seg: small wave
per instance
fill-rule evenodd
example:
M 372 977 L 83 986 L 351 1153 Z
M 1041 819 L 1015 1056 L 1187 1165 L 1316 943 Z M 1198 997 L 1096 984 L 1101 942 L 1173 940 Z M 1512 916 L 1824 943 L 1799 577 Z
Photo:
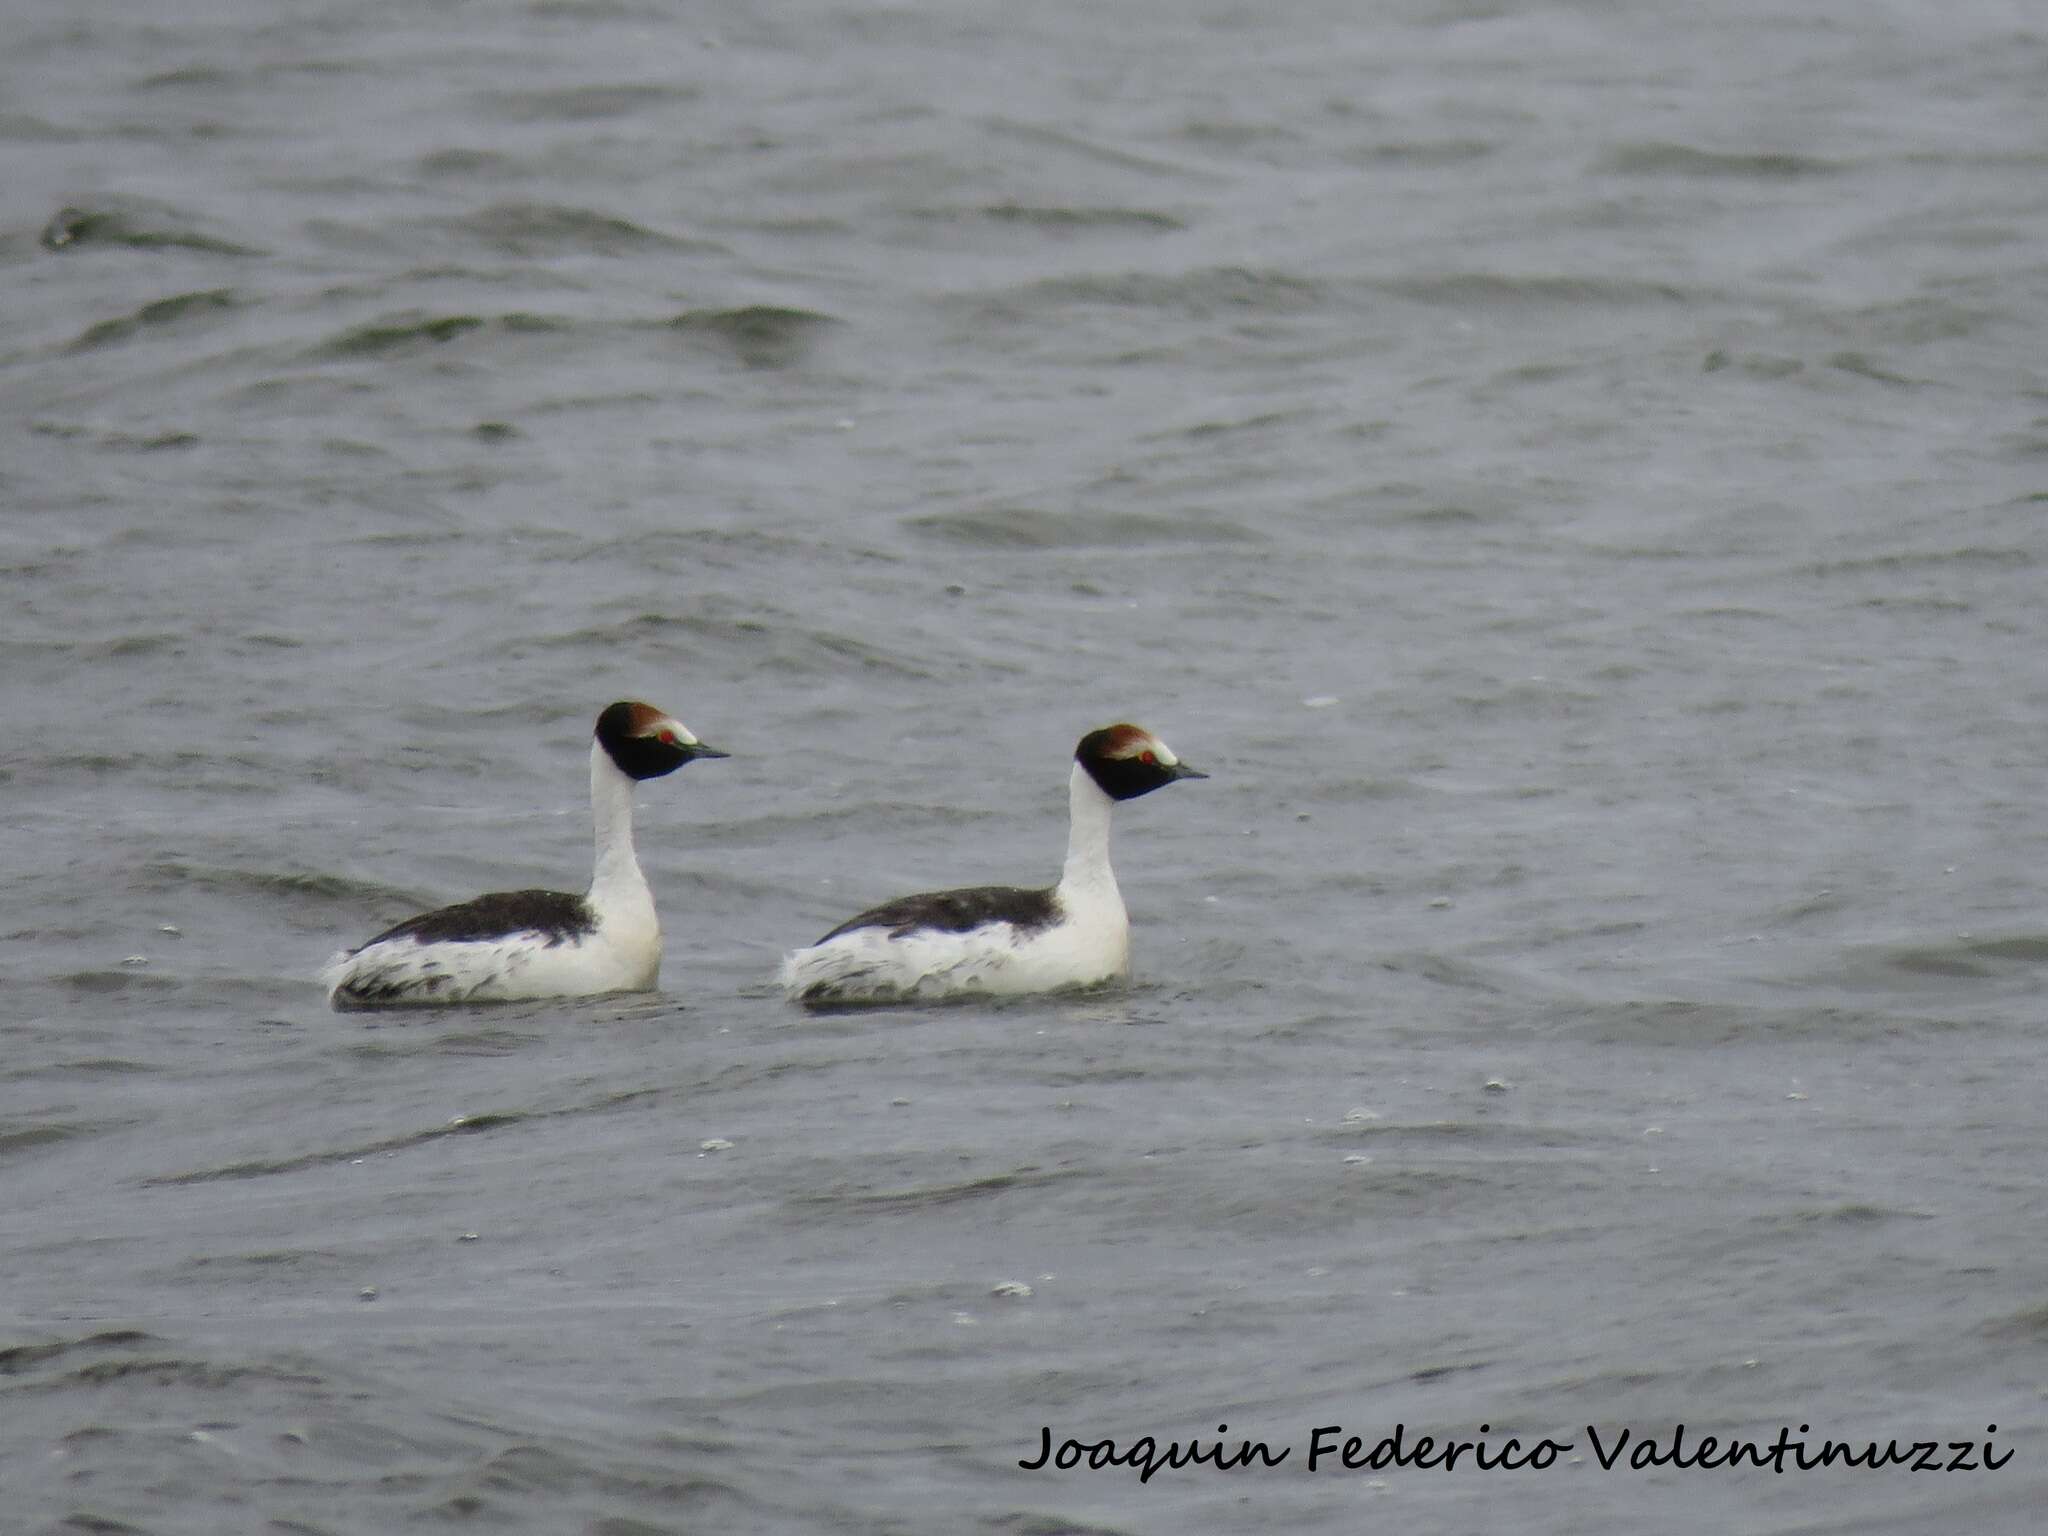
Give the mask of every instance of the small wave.
M 1839 1226 L 1854 1227 L 1873 1226 L 1896 1220 L 1933 1220 L 1934 1212 L 1884 1206 L 1866 1202 L 1852 1201 L 1841 1204 L 1792 1210 L 1761 1219 L 1761 1224 L 1790 1231 Z
M 554 1449 L 532 1444 L 512 1445 L 490 1457 L 478 1473 L 479 1480 L 496 1489 L 525 1493 L 567 1490 L 592 1480 L 592 1469 Z
M 1301 143 L 1304 137 L 1298 130 L 1275 121 L 1252 121 L 1230 118 L 1195 118 L 1182 123 L 1174 135 L 1180 140 L 1209 150 L 1236 151 L 1255 151 L 1271 146 L 1289 146 Z
M 193 316 L 212 317 L 239 306 L 232 289 L 213 289 L 178 295 L 147 304 L 129 315 L 96 323 L 80 334 L 69 347 L 72 352 L 81 352 L 121 342 L 148 331 L 162 329 Z
M 112 449 L 139 452 L 151 452 L 188 449 L 197 446 L 201 440 L 197 434 L 187 431 L 173 429 L 165 432 L 150 434 L 107 433 L 101 440 L 102 446 Z
M 1105 548 L 1139 548 L 1171 544 L 1243 543 L 1257 539 L 1255 532 L 1235 522 L 1198 513 L 1168 515 L 1131 512 L 1061 512 L 1029 508 L 1002 508 L 977 511 L 921 515 L 904 519 L 903 526 L 915 534 L 943 541 L 989 549 L 1027 550 Z
M 1222 179 L 1219 173 L 1187 166 L 1172 160 L 1136 153 L 1118 146 L 1103 144 L 1062 129 L 1051 128 L 1039 123 L 996 117 L 988 120 L 985 126 L 991 136 L 1012 138 L 1043 148 L 1051 148 L 1103 165 L 1147 174 L 1216 183 Z
M 1416 1384 L 1430 1383 L 1465 1374 L 1483 1371 L 1492 1367 L 1498 1362 L 1489 1359 L 1422 1366 L 1407 1373 L 1407 1380 Z
M 841 323 L 832 316 L 806 310 L 764 305 L 755 305 L 729 309 L 684 311 L 668 323 L 677 332 L 716 343 L 751 368 L 777 368 L 790 366 L 806 356 L 823 330 Z
M 160 858 L 142 864 L 134 890 L 143 893 L 192 890 L 269 899 L 285 898 L 339 904 L 382 904 L 417 902 L 418 893 L 376 882 L 317 872 L 243 869 Z
M 1819 917 L 1833 917 L 1852 908 L 1853 902 L 1847 893 L 1830 888 L 1817 891 L 1777 905 L 1765 915 L 1763 925 L 1774 930 Z
M 191 65 L 147 75 L 134 82 L 134 89 L 145 92 L 158 90 L 191 88 L 209 95 L 239 83 L 235 73 L 221 67 L 208 65 Z
M 183 985 L 179 979 L 147 971 L 135 966 L 124 969 L 84 970 L 61 974 L 51 979 L 75 992 L 94 995 L 142 991 L 174 991 Z
M 186 1260 L 178 1267 L 187 1272 L 235 1270 L 259 1274 L 286 1271 L 298 1275 L 317 1270 L 351 1274 L 359 1263 L 355 1257 L 330 1250 L 314 1249 L 278 1249 L 239 1254 L 199 1255 Z
M 153 434 L 136 434 L 123 431 L 102 431 L 74 424 L 39 419 L 31 424 L 29 430 L 37 435 L 70 440 L 89 438 L 96 447 L 117 452 L 147 452 L 188 448 L 199 444 L 200 438 L 191 432 L 175 429 Z
M 372 357 L 442 345 L 481 328 L 489 323 L 484 317 L 472 315 L 425 316 L 413 315 L 351 327 L 317 346 L 315 356 L 338 359 Z
M 76 141 L 81 135 L 74 129 L 62 128 L 42 118 L 20 113 L 0 113 L 0 142 L 45 143 L 66 143 Z
M 679 1474 L 672 1467 L 654 1464 L 639 1465 L 611 1456 L 580 1457 L 555 1446 L 520 1441 L 485 1456 L 454 1478 L 455 1491 L 422 1512 L 443 1521 L 457 1521 L 494 1530 L 511 1529 L 517 1522 L 514 1511 L 539 1495 L 567 1496 L 585 1490 L 659 1507 L 666 1515 L 713 1528 L 729 1522 L 734 1507 L 751 1507 L 754 1501 L 737 1486 L 699 1471 Z M 658 1526 L 627 1516 L 610 1516 L 578 1528 L 590 1536 L 654 1536 L 677 1527 L 666 1522 Z
M 1316 1139 L 1325 1142 L 1428 1140 L 1508 1148 L 1525 1147 L 1549 1149 L 1604 1148 L 1611 1139 L 1605 1131 L 1580 1131 L 1557 1126 L 1506 1123 L 1490 1120 L 1443 1120 L 1419 1121 L 1362 1120 L 1317 1128 Z
M 1927 1024 L 1890 1009 L 1872 1010 L 1816 1004 L 1807 999 L 1790 1006 L 1643 999 L 1608 1003 L 1560 1002 L 1553 1010 L 1560 1033 L 1596 1044 L 1660 1045 L 1689 1049 L 1722 1049 L 1739 1042 L 1817 1040 L 1845 1048 L 1859 1042 L 1890 1041 Z M 1837 987 L 1858 985 L 1856 978 L 1834 975 L 1789 977 L 1787 984 L 1806 994 L 1817 985 Z M 1896 989 L 1896 978 L 1870 982 L 1872 989 Z
M 1603 702 L 1600 693 L 1543 681 L 1528 681 L 1497 686 L 1487 691 L 1458 692 L 1450 695 L 1450 704 L 1465 714 L 1480 718 L 1566 719 L 1579 717 L 1596 709 Z M 1537 789 L 1531 796 L 1556 792 L 1555 788 Z
M 2008 312 L 1992 305 L 1967 304 L 1943 297 L 1917 296 L 1826 315 L 1823 319 L 1832 332 L 1843 337 L 1886 346 L 1918 347 L 1977 336 L 2001 330 L 2012 322 Z
M 512 1056 L 539 1043 L 541 1036 L 509 1029 L 478 1028 L 441 1035 L 397 1034 L 374 1040 L 351 1041 L 339 1048 L 338 1054 L 355 1060 L 373 1062 L 441 1056 L 490 1058 Z M 520 1007 L 517 1003 L 487 1005 L 491 1009 Z
M 2048 1304 L 2031 1307 L 1991 1320 L 1982 1325 L 1982 1331 L 1990 1336 L 2016 1338 L 2038 1345 L 2048 1341 Z
M 1716 373 L 1732 368 L 1748 376 L 1765 380 L 1775 380 L 1794 376 L 1804 371 L 1805 361 L 1795 357 L 1757 352 L 1732 353 L 1725 349 L 1717 348 L 1708 352 L 1702 362 L 1702 373 Z
M 1885 367 L 1862 352 L 1854 351 L 1841 351 L 1827 357 L 1827 365 L 1842 372 L 1892 386 L 1915 387 L 1931 382 L 1901 374 Z
M 476 1134 L 515 1125 L 534 1117 L 526 1112 L 506 1111 L 463 1116 L 443 1125 L 346 1148 L 324 1150 L 275 1159 L 257 1159 L 175 1174 L 153 1176 L 140 1181 L 145 1187 L 182 1186 L 230 1180 L 253 1179 L 415 1148 L 455 1136 Z
M 1335 774 L 1308 787 L 1306 798 L 1316 804 L 1342 806 L 1421 798 L 1425 792 L 1413 779 L 1402 775 L 1354 774 Z
M 1234 420 L 1215 419 L 1201 421 L 1188 426 L 1140 435 L 1136 441 L 1145 442 L 1180 440 L 1201 441 L 1216 438 L 1258 432 L 1271 428 L 1300 423 L 1314 414 L 1311 410 L 1295 409 L 1259 413 Z
M 449 177 L 472 181 L 485 177 L 505 177 L 524 174 L 516 160 L 501 151 L 462 148 L 431 152 L 421 157 L 417 164 L 422 175 Z
M 1822 562 L 1805 567 L 1802 574 L 1823 578 L 1840 575 L 1889 574 L 1952 568 L 1998 570 L 2024 570 L 2038 562 L 2036 552 L 2021 546 L 2000 547 L 1967 545 L 1948 549 L 1888 552 Z
M 43 228 L 39 241 L 46 250 L 61 251 L 87 245 L 113 245 L 145 250 L 183 249 L 210 254 L 242 257 L 263 254 L 255 249 L 184 226 L 180 216 L 171 210 L 113 206 L 87 207 L 66 206 L 58 211 Z
M 75 1351 L 121 1348 L 158 1342 L 155 1336 L 134 1328 L 99 1332 L 76 1339 L 37 1344 L 18 1345 L 0 1349 L 0 1375 L 18 1375 L 35 1366 L 58 1360 Z
M 1131 229 L 1166 232 L 1183 230 L 1187 227 L 1184 221 L 1171 215 L 1143 209 L 1042 206 L 1003 203 L 984 206 L 979 211 L 982 217 L 995 222 L 1060 232 L 1105 229 Z
M 1422 304 L 1470 309 L 1503 309 L 1536 306 L 1588 306 L 1635 307 L 1651 304 L 1682 304 L 1694 302 L 1697 296 L 1674 284 L 1642 280 L 1580 275 L 1540 275 L 1481 272 L 1456 272 L 1393 278 L 1380 285 L 1391 294 Z
M 1920 977 L 1971 979 L 1986 979 L 2031 971 L 2048 963 L 2048 936 L 2014 936 L 1989 939 L 1960 938 L 1946 943 L 1882 947 L 1874 952 L 1882 967 Z
M 2011 938 L 1971 941 L 1970 948 L 1979 957 L 1996 962 L 2012 962 L 2017 964 L 2034 965 L 2048 963 L 2048 937 L 2025 936 Z
M 1647 142 L 1615 148 L 1602 158 L 1597 168 L 1607 173 L 1623 175 L 1674 175 L 1782 180 L 1840 174 L 1846 168 L 1839 162 L 1787 152 L 1729 152 L 1706 150 L 1671 142 Z
M 1694 1247 L 1695 1255 L 1721 1264 L 1736 1256 L 1757 1251 L 1781 1252 L 1788 1244 L 1817 1239 L 1828 1241 L 1841 1231 L 1881 1226 L 1898 1220 L 1930 1220 L 1930 1212 L 1876 1205 L 1862 1202 L 1774 1211 L 1753 1217 L 1733 1227 L 1700 1233 Z
M 755 527 L 664 527 L 627 532 L 618 536 L 584 539 L 561 558 L 568 561 L 625 560 L 660 574 L 681 574 L 702 569 L 707 563 L 747 567 L 760 560 L 806 555 L 816 547 L 809 535 L 781 534 Z
M 9 651 L 58 652 L 82 661 L 122 660 L 157 655 L 177 657 L 186 654 L 191 642 L 190 634 L 167 632 L 140 632 L 133 634 L 36 642 L 7 647 Z M 126 766 L 136 761 L 132 754 L 84 752 L 76 755 L 50 759 L 58 764 L 96 770 Z
M 1002 1536 L 1130 1536 L 1135 1527 L 1117 1527 L 1084 1522 L 1069 1516 L 1053 1515 L 1030 1511 L 1016 1511 L 989 1519 L 990 1528 Z
M 95 1133 L 105 1127 L 80 1123 L 48 1123 L 26 1126 L 0 1132 L 0 1159 L 14 1153 L 52 1145 Z
M 701 90 L 693 86 L 666 84 L 613 84 L 524 91 L 500 90 L 483 93 L 480 99 L 484 109 L 502 118 L 518 122 L 588 122 L 628 116 L 648 110 L 687 103 L 698 98 Z
M 1299 314 L 1326 307 L 1332 295 L 1325 284 L 1284 272 L 1233 266 L 1206 268 L 1170 275 L 1139 272 L 1083 275 L 1044 279 L 993 294 L 977 296 L 969 302 L 999 313 L 1027 315 L 1043 309 L 1090 306 L 1170 312 L 1199 318 L 1232 313 Z
M 451 228 L 478 239 L 499 253 L 528 256 L 565 252 L 610 255 L 657 250 L 715 249 L 709 246 L 647 228 L 622 217 L 579 207 L 537 203 L 505 203 L 493 205 L 451 221 Z
M 348 1147 L 334 1147 L 282 1157 L 257 1159 L 141 1179 L 143 1187 L 172 1186 L 258 1178 L 414 1149 L 453 1137 L 485 1134 L 537 1122 L 606 1115 L 657 1105 L 669 1095 L 665 1089 L 639 1088 L 600 1094 L 587 1100 L 554 1108 L 485 1111 L 458 1116 L 445 1123 Z M 460 1056 L 499 1056 L 546 1041 L 544 1034 L 521 1034 L 508 1030 L 473 1029 L 435 1036 L 422 1042 L 391 1047 L 356 1043 L 345 1047 L 346 1054 L 368 1059 L 433 1053 Z M 494 1011 L 553 1009 L 553 1003 L 512 1002 L 490 1005 Z M 596 1008 L 616 1008 L 616 1000 L 591 999 L 586 1002 Z
M 593 646 L 608 650 L 687 636 L 701 640 L 725 640 L 752 644 L 770 632 L 770 626 L 760 620 L 715 618 L 700 614 L 666 614 L 647 612 L 629 618 L 551 635 L 534 636 L 533 643 L 537 651 L 562 646 L 576 647 Z
M 252 60 L 233 69 L 207 64 L 182 66 L 143 77 L 133 84 L 138 91 L 190 89 L 211 96 L 223 90 L 254 83 L 291 82 L 302 77 L 328 78 L 376 73 L 382 67 L 368 59 L 279 57 Z
M 0 1074 L 0 1080 L 24 1080 L 75 1075 L 89 1077 L 110 1077 L 155 1073 L 165 1070 L 162 1066 L 121 1058 L 108 1057 L 63 1061 L 14 1069 Z
M 606 655 L 635 654 L 649 646 L 672 647 L 686 641 L 702 646 L 722 645 L 747 654 L 749 666 L 759 672 L 813 673 L 821 668 L 837 672 L 851 663 L 864 670 L 923 680 L 933 675 L 929 666 L 906 652 L 897 652 L 830 631 L 760 618 L 729 618 L 698 614 L 647 614 L 556 635 L 536 635 L 511 644 L 506 653 L 510 660 L 572 646 Z
M 1377 142 L 1361 146 L 1341 156 L 1347 163 L 1358 165 L 1409 165 L 1427 168 L 1437 168 L 1463 164 L 1495 153 L 1499 146 L 1487 140 L 1463 138 L 1437 140 Z
M 958 806 L 935 806 L 923 801 L 900 801 L 864 798 L 754 816 L 738 816 L 721 821 L 721 833 L 737 842 L 774 846 L 777 840 L 799 835 L 814 839 L 836 836 L 842 831 L 876 827 L 892 834 L 898 829 L 939 829 L 957 827 L 986 831 L 992 813 Z M 811 915 L 822 929 L 846 914 L 820 897 Z M 1000 998 L 983 1001 L 981 1006 L 1000 1006 Z
M 1080 1170 L 1057 1170 L 1021 1169 L 1013 1172 L 993 1175 L 971 1180 L 892 1191 L 873 1192 L 842 1189 L 819 1194 L 795 1197 L 792 1203 L 805 1207 L 830 1209 L 861 1217 L 881 1212 L 919 1211 L 991 1199 L 1019 1190 L 1042 1188 L 1082 1177 Z
M 167 1385 L 215 1390 L 254 1381 L 302 1385 L 322 1385 L 322 1378 L 311 1373 L 266 1366 L 223 1364 L 206 1359 L 166 1358 L 98 1361 L 72 1370 L 62 1381 L 68 1385 L 99 1386 L 137 1380 L 153 1385 Z

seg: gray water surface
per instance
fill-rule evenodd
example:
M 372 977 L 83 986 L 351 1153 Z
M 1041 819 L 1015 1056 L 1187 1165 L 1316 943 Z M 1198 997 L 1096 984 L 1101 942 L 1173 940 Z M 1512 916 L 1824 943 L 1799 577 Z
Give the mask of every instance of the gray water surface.
M 2048 456 L 2048 31 L 2029 6 L 1320 4 L 511 5 L 173 4 L 111 9 L 22 0 L 0 57 L 0 1485 L 22 1531 L 967 1532 L 2032 1531 L 2048 1490 L 2048 1119 L 2041 1111 Z M 776 958 L 866 904 L 923 887 L 1054 877 L 1073 740 L 1129 717 L 1214 775 L 1121 809 L 1115 851 L 1137 946 L 1128 990 L 1007 1005 L 801 1016 L 772 990 Z M 331 1015 L 310 976 L 328 953 L 430 903 L 588 878 L 584 744 L 598 708 L 647 697 L 734 755 L 641 789 L 639 839 L 668 934 L 659 995 L 392 1017 Z M 1587 1434 L 1672 1437 L 1995 1441 L 2001 1471 L 1602 1469 Z M 1305 1469 L 1316 1427 L 1377 1438 L 1573 1442 L 1549 1470 Z M 1082 1441 L 1263 1439 L 1280 1467 L 1024 1471 L 1045 1430 Z

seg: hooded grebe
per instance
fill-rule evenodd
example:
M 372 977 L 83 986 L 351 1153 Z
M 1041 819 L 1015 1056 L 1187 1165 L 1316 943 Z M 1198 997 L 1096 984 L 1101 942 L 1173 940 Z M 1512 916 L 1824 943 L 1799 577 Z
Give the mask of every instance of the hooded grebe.
M 632 837 L 633 783 L 666 775 L 694 759 L 728 756 L 705 745 L 675 718 L 645 703 L 622 701 L 608 706 L 597 719 L 589 762 L 596 849 L 594 880 L 584 896 L 537 889 L 491 894 L 407 919 L 352 950 L 335 956 L 320 973 L 334 1008 L 341 1010 L 476 1003 L 654 989 L 661 957 L 660 932 L 652 894 L 635 856 Z
M 915 999 L 1033 993 L 1093 985 L 1126 974 L 1129 964 L 1129 922 L 1108 858 L 1112 807 L 1180 779 L 1208 777 L 1184 764 L 1156 736 L 1136 725 L 1118 724 L 1089 733 L 1078 744 L 1069 781 L 1070 841 L 1061 879 L 1050 888 L 977 887 L 911 895 L 864 912 L 784 959 L 779 978 L 790 999 L 811 1006 L 839 1006 Z

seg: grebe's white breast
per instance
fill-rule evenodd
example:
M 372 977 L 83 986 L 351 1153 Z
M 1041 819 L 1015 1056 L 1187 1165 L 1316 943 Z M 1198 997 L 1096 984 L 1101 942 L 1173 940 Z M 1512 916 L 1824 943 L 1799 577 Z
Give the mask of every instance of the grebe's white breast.
M 810 946 L 785 956 L 779 979 L 791 999 L 811 1006 L 844 1006 L 912 1000 L 1037 993 L 1098 985 L 1127 975 L 1130 961 L 1129 919 L 1108 858 L 1111 807 L 1180 779 L 1207 777 L 1182 763 L 1156 736 L 1126 723 L 1090 733 L 1078 744 L 1069 783 L 1070 831 L 1068 854 L 1059 883 L 1047 888 L 978 887 L 919 894 L 890 902 L 852 918 Z
M 636 782 L 669 774 L 695 758 L 727 755 L 704 744 L 670 715 L 643 703 L 622 700 L 601 713 L 594 733 L 590 768 L 596 855 L 592 885 L 582 896 L 540 889 L 496 893 L 407 919 L 331 960 L 320 974 L 334 1008 L 346 1010 L 406 1006 L 434 1006 L 649 990 L 657 984 L 662 940 L 652 895 L 633 850 L 631 790 Z

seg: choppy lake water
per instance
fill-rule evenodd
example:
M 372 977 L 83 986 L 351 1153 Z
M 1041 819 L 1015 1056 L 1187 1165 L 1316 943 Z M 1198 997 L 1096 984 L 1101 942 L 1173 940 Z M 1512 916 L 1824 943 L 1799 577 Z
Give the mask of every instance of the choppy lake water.
M 111 10 L 28 0 L 0 49 L 0 852 L 0 1456 L 21 1530 L 359 1532 L 447 1522 L 512 1533 L 1432 1531 L 2031 1531 L 2048 1492 L 2048 1118 L 2041 1113 L 2048 458 L 2048 30 L 2031 6 L 1482 4 L 732 6 L 177 4 Z M 1129 991 L 1004 1006 L 801 1017 L 770 986 L 777 955 L 872 901 L 933 885 L 1053 878 L 1074 738 L 1115 718 L 1139 719 L 1214 776 L 1120 811 L 1116 860 L 1137 936 Z M 648 697 L 734 755 L 641 790 L 640 844 L 668 929 L 661 994 L 393 1018 L 331 1015 L 310 976 L 330 951 L 428 903 L 588 876 L 584 741 L 599 706 Z M 1999 1471 L 1603 1469 L 1586 1431 L 1669 1439 L 1995 1440 Z M 1315 1428 L 1378 1437 L 1572 1441 L 1549 1470 L 1305 1469 Z M 1275 1469 L 1023 1470 L 1042 1440 L 1215 1439 L 1292 1449 Z

